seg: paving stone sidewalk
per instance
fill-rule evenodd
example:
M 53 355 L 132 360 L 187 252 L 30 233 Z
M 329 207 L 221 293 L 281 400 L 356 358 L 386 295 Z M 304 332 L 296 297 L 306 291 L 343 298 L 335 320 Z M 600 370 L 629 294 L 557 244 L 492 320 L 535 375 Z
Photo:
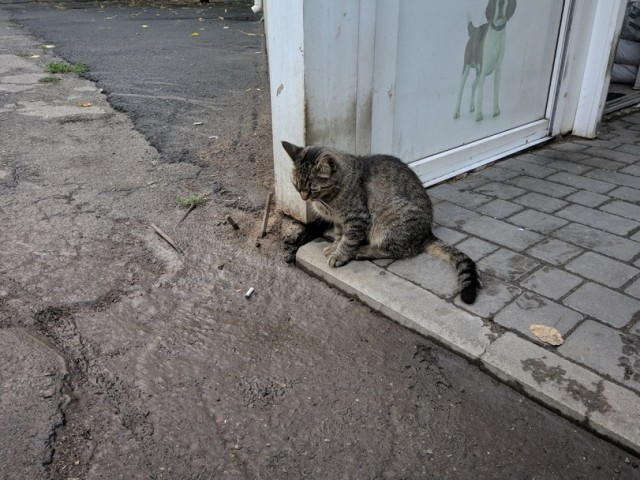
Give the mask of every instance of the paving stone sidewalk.
M 568 138 L 499 162 L 461 178 L 428 189 L 434 203 L 437 236 L 454 245 L 477 261 L 484 285 L 475 305 L 463 305 L 457 296 L 456 277 L 450 268 L 439 260 L 425 255 L 403 261 L 354 262 L 340 269 L 328 269 L 319 243 L 303 246 L 298 255 L 298 264 L 403 324 L 446 345 L 470 359 L 478 361 L 498 377 L 515 384 L 539 400 L 633 450 L 640 451 L 640 111 L 604 123 L 598 140 Z M 566 341 L 558 348 L 543 345 L 530 331 L 529 326 L 536 323 L 557 327 Z

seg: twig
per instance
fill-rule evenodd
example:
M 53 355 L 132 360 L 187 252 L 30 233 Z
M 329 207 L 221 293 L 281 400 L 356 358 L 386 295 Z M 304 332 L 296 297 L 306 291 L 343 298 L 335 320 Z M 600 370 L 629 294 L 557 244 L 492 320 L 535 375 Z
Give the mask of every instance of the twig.
M 265 237 L 268 223 L 270 208 L 273 196 L 273 192 L 270 192 L 267 197 L 264 213 L 262 223 L 262 227 L 260 237 L 261 238 Z
M 193 203 L 186 212 L 180 220 L 176 225 L 175 228 L 177 228 L 187 217 L 196 207 L 198 205 L 195 203 Z
M 173 247 L 179 254 L 183 255 L 184 253 L 180 247 L 166 234 L 155 225 L 154 224 L 150 224 L 150 226 L 154 229 L 157 234 Z
M 231 216 L 227 216 L 226 219 L 229 224 L 236 230 L 240 229 L 239 228 L 238 224 L 233 220 Z

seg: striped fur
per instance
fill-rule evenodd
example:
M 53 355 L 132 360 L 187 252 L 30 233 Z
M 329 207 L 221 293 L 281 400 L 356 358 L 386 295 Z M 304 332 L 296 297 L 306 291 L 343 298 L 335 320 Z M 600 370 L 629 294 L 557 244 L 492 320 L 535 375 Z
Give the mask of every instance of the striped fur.
M 354 259 L 407 258 L 426 252 L 445 260 L 457 271 L 462 299 L 465 303 L 474 303 L 479 283 L 474 262 L 460 251 L 436 238 L 432 233 L 433 211 L 431 202 L 418 177 L 399 159 L 386 155 L 359 157 L 323 147 L 299 147 L 286 142 L 281 143 L 293 161 L 292 182 L 302 199 L 309 202 L 321 218 L 334 224 L 335 230 L 335 241 L 324 250 L 330 266 L 339 267 Z

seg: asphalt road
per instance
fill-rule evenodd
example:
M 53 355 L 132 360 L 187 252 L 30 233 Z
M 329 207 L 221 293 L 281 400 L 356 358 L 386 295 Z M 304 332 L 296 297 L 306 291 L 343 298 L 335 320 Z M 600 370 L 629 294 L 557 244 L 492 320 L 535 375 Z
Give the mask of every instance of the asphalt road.
M 139 3 L 94 2 L 9 3 L 5 6 L 21 24 L 55 46 L 55 52 L 70 62 L 87 64 L 88 70 L 86 77 L 96 82 L 115 109 L 126 112 L 138 130 L 161 153 L 163 162 L 189 162 L 218 169 L 216 189 L 228 186 L 241 196 L 238 206 L 246 210 L 260 210 L 266 191 L 255 192 L 256 186 L 267 183 L 272 176 L 271 169 L 259 168 L 267 162 L 257 162 L 256 157 L 270 152 L 259 152 L 265 138 L 258 129 L 260 112 L 265 111 L 268 100 L 265 90 L 266 61 L 261 17 L 253 14 L 245 2 L 219 2 L 221 6 L 202 6 L 198 3 L 158 2 Z M 239 162 L 252 165 L 239 179 L 233 170 L 233 165 Z
M 268 235 L 256 245 L 261 206 L 272 182 L 268 99 L 260 23 L 246 20 L 245 10 L 210 6 L 113 3 L 10 3 L 0 2 L 0 438 L 0 478 L 103 479 L 119 478 L 426 479 L 639 479 L 639 459 L 558 416 L 485 374 L 476 366 L 405 329 L 283 262 L 285 219 L 273 213 Z M 44 65 L 58 56 L 88 65 L 90 81 L 68 76 L 53 86 L 38 83 Z M 185 212 L 175 204 L 176 193 L 210 191 L 210 202 L 196 208 L 179 228 L 175 224 Z M 180 256 L 150 228 L 151 222 L 163 228 L 186 252 Z M 230 214 L 241 227 L 236 231 L 225 219 Z M 249 287 L 256 287 L 250 300 L 243 296 Z

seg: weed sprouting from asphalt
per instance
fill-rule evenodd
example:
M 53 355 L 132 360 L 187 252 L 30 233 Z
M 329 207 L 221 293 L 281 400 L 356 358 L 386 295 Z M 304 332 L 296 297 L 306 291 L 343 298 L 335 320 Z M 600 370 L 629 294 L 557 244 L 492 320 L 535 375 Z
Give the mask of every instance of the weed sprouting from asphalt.
M 207 199 L 207 193 L 201 193 L 197 194 L 193 194 L 185 197 L 178 195 L 176 198 L 176 200 L 181 206 L 186 208 L 191 206 L 203 204 Z
M 45 76 L 47 77 L 40 78 L 38 81 L 41 83 L 48 83 L 55 84 L 59 82 L 60 82 L 61 79 L 59 77 L 49 76 Z
M 70 64 L 66 62 L 53 61 L 47 64 L 44 70 L 49 73 L 56 74 L 73 73 L 82 74 L 86 72 L 87 68 L 85 64 L 81 63 Z

